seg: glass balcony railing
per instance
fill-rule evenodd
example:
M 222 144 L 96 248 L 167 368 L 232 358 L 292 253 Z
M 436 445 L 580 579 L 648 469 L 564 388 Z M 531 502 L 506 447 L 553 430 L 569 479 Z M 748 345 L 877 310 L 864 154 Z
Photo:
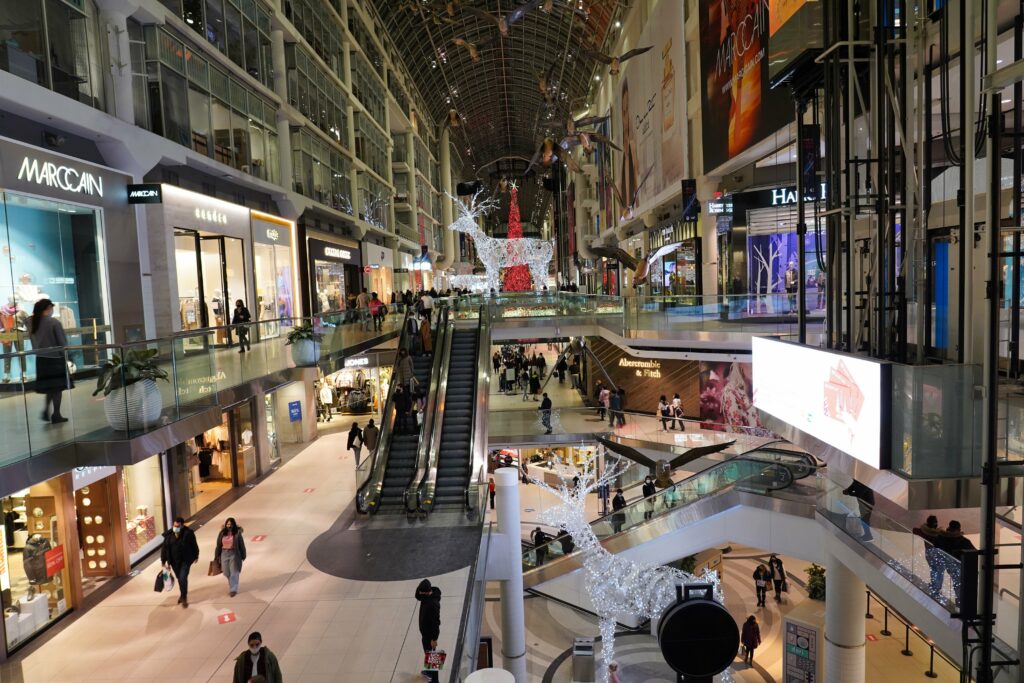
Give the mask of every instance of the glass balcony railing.
M 324 314 L 311 319 L 283 319 L 251 322 L 247 327 L 251 348 L 239 354 L 238 329 L 232 326 L 201 329 L 131 344 L 74 346 L 0 354 L 4 367 L 13 371 L 0 386 L 0 426 L 5 437 L 0 442 L 0 466 L 13 464 L 73 442 L 126 440 L 218 405 L 220 391 L 296 367 L 286 337 L 296 324 L 310 321 L 323 336 L 319 356 L 323 358 L 400 329 L 401 316 L 388 316 L 380 331 L 365 330 L 357 323 L 342 324 L 345 314 Z M 134 364 L 146 358 L 152 363 L 154 382 L 134 382 L 124 389 L 126 374 L 131 381 L 139 369 Z M 67 420 L 54 422 L 47 394 L 60 400 L 60 415 Z M 103 378 L 110 391 L 95 391 Z M 51 368 L 41 376 L 36 370 L 41 366 Z M 54 377 L 53 366 L 64 370 Z

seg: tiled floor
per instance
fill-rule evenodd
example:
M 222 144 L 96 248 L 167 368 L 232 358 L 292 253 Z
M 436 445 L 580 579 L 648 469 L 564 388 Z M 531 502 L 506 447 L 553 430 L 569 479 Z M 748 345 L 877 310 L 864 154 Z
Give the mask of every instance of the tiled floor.
M 157 566 L 149 565 L 141 574 L 32 653 L 0 667 L 0 679 L 6 683 L 111 681 L 152 682 L 161 681 L 230 682 L 234 658 L 244 649 L 248 632 L 261 630 L 266 645 L 277 654 L 288 683 L 323 683 L 341 681 L 417 682 L 422 659 L 413 594 L 417 580 L 386 582 L 351 581 L 324 574 L 309 566 L 305 550 L 353 502 L 354 470 L 351 454 L 343 451 L 348 422 L 334 421 L 330 430 L 275 473 L 225 510 L 223 517 L 234 516 L 246 531 L 248 555 L 242 574 L 240 594 L 230 599 L 224 578 L 205 576 L 218 523 L 197 530 L 202 555 L 191 576 L 189 609 L 176 606 L 177 593 L 153 593 L 152 588 Z M 441 646 L 452 652 L 468 576 L 465 569 L 431 579 L 443 591 Z M 233 622 L 218 624 L 220 615 L 231 615 Z M 261 543 L 251 540 L 257 535 L 267 536 Z

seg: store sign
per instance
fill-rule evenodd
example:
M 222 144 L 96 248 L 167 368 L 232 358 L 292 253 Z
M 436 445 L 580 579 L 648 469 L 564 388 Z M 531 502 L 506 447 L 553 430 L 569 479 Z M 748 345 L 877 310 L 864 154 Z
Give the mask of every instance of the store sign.
M 370 273 L 372 269 L 371 270 L 371 266 L 367 265 L 368 266 L 364 266 L 364 273 Z
M 229 222 L 226 214 L 216 210 L 210 209 L 206 209 L 198 207 L 194 209 L 194 215 L 196 219 L 208 222 L 220 224 L 226 224 Z
M 889 468 L 887 435 L 883 435 L 883 415 L 891 402 L 888 397 L 890 365 L 876 361 L 755 336 L 752 341 L 753 371 L 753 401 L 754 407 L 831 446 L 877 469 Z
M 347 260 L 351 259 L 352 256 L 351 251 L 334 247 L 325 247 L 323 251 L 325 256 Z
M 162 191 L 160 183 L 149 183 L 145 184 L 129 184 L 127 188 L 129 204 L 155 204 L 162 203 Z
M 59 165 L 53 162 L 43 161 L 25 156 L 21 164 L 17 179 L 77 194 L 82 194 L 103 197 L 103 178 L 88 171 L 82 171 L 66 165 Z
M 300 422 L 302 418 L 301 401 L 293 401 L 288 403 L 289 421 L 292 422 Z
M 656 379 L 661 377 L 661 362 L 657 360 L 638 359 L 622 357 L 619 360 L 618 366 L 622 368 L 634 368 L 636 377 L 654 378 Z
M 46 574 L 48 578 L 52 577 L 64 569 L 65 565 L 64 545 L 59 545 L 44 553 L 46 568 Z
M 268 240 L 277 243 L 280 239 L 280 231 L 275 228 L 266 228 L 265 234 Z
M 116 466 L 86 466 L 84 467 L 77 467 L 72 470 L 73 486 L 76 491 L 95 482 L 112 475 L 116 473 Z
M 358 356 L 344 359 L 344 368 L 365 367 L 369 366 L 369 356 Z
M 705 207 L 709 215 L 732 214 L 733 206 L 731 199 L 717 199 L 707 201 Z
M 778 188 L 770 191 L 771 200 L 770 206 L 780 206 L 793 204 L 797 203 L 796 187 L 789 187 L 787 188 Z M 826 199 L 826 185 L 823 181 L 820 185 L 820 199 Z M 805 201 L 815 201 L 813 194 L 805 195 Z

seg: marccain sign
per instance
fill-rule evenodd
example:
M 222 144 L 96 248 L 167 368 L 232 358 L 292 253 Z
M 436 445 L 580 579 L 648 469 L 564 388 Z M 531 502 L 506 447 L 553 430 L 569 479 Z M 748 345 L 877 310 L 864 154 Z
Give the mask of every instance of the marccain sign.
M 18 179 L 78 194 L 94 195 L 103 198 L 103 178 L 86 171 L 81 171 L 69 166 L 59 165 L 52 162 L 45 162 L 26 156 L 23 160 L 18 175 Z

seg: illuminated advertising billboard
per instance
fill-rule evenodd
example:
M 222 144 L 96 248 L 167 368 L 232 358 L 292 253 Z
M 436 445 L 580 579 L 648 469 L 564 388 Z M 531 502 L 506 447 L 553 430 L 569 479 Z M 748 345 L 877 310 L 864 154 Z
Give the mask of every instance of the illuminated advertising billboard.
M 776 87 L 787 79 L 799 65 L 809 62 L 822 48 L 824 43 L 823 14 L 822 0 L 769 0 L 769 32 L 770 38 L 768 58 L 768 74 L 771 84 Z
M 768 73 L 769 23 L 770 0 L 699 0 L 700 44 L 702 82 L 701 93 L 704 172 L 708 173 L 795 120 L 794 105 L 790 94 L 783 89 L 770 90 Z
M 752 340 L 753 370 L 753 407 L 877 469 L 889 468 L 888 419 L 889 395 L 891 391 L 890 366 L 886 363 L 755 336 Z

